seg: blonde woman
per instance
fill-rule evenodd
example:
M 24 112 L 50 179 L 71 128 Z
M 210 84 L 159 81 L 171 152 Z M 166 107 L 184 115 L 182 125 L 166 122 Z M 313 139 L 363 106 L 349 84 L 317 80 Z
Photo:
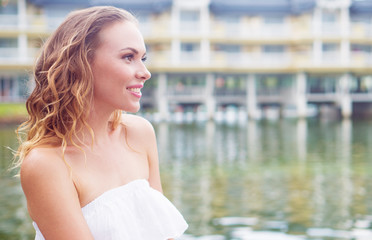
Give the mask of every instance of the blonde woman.
M 151 75 L 144 64 L 146 53 L 144 41 L 137 27 L 137 20 L 127 11 L 112 7 L 94 7 L 72 12 L 50 37 L 43 47 L 34 69 L 35 87 L 26 103 L 30 118 L 18 130 L 26 135 L 18 150 L 21 182 L 36 233 L 36 240 L 44 239 L 83 240 L 100 239 L 119 240 L 163 240 L 178 237 L 186 230 L 187 224 L 181 214 L 162 194 L 155 134 L 150 123 L 138 116 L 128 114 L 122 115 L 122 111 L 137 113 L 140 107 L 141 89 Z

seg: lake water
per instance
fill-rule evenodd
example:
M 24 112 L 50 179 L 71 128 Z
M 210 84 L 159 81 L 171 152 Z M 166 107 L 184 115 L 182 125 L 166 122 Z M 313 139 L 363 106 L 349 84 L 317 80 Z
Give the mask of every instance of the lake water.
M 301 121 L 289 120 L 267 121 L 261 120 L 231 125 L 209 122 L 205 123 L 183 124 L 159 123 L 154 126 L 157 133 L 164 194 L 172 201 L 183 214 L 189 224 L 189 229 L 181 239 L 240 240 L 372 240 L 372 121 L 333 121 L 307 120 Z M 0 170 L 0 239 L 9 240 L 17 239 L 26 240 L 33 239 L 34 233 L 27 213 L 25 201 L 17 178 L 13 178 L 11 172 L 6 172 L 11 156 L 6 146 L 15 148 L 14 126 L 0 128 Z

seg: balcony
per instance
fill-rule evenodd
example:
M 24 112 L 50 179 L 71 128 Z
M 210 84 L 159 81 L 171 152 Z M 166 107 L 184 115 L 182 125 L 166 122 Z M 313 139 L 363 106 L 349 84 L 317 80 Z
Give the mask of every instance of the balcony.
M 149 21 L 141 21 L 139 25 L 140 30 L 144 37 L 145 38 L 158 38 L 156 39 L 162 38 L 166 38 L 171 36 L 171 26 L 170 21 L 155 21 L 157 22 Z
M 201 32 L 200 23 L 198 22 L 181 22 L 180 25 L 179 35 L 194 36 L 196 35 L 199 36 L 204 34 Z
M 321 53 L 319 59 L 315 59 L 313 53 L 310 49 L 309 51 L 279 52 L 265 53 L 267 52 L 237 52 L 211 51 L 209 54 L 209 59 L 206 59 L 206 62 L 202 62 L 202 54 L 200 51 L 184 52 L 180 52 L 179 59 L 175 59 L 171 51 L 149 52 L 148 54 L 149 58 L 147 63 L 150 68 L 157 68 L 180 67 L 178 66 L 185 67 L 189 66 L 196 67 L 211 67 L 217 69 L 223 68 L 238 69 L 268 69 L 309 68 L 340 68 L 351 67 L 355 68 L 372 67 L 372 53 L 362 52 L 351 52 L 350 58 L 346 59 L 342 58 L 340 51 L 325 51 Z
M 325 37 L 337 37 L 341 36 L 341 28 L 339 23 L 323 23 L 322 26 L 322 36 Z
M 324 65 L 329 66 L 338 66 L 344 62 L 346 62 L 346 59 L 342 59 L 341 57 L 341 53 L 338 51 L 327 51 L 322 53 L 321 63 L 324 67 Z
M 199 66 L 201 63 L 201 55 L 200 51 L 196 51 L 186 52 L 182 51 L 180 55 L 179 63 L 182 64 L 191 65 L 195 65 Z
M 36 56 L 39 50 L 40 49 L 33 48 L 29 48 L 26 53 L 20 53 L 20 50 L 17 48 L 0 48 L 0 65 L 15 65 L 15 66 L 20 64 L 33 65 Z
M 352 51 L 350 60 L 351 66 L 356 67 L 364 67 L 362 66 L 371 67 L 372 65 L 372 54 L 367 52 L 353 52 Z
M 200 86 L 184 85 L 180 83 L 172 86 L 168 86 L 167 91 L 167 96 L 169 100 L 178 101 L 183 102 L 181 101 L 186 101 L 190 103 L 194 103 L 203 102 L 205 99 L 206 94 L 206 90 L 205 86 Z
M 57 28 L 64 18 L 60 17 L 47 17 L 43 15 L 27 15 L 22 23 L 21 17 L 17 15 L 6 15 L 0 14 L 0 33 L 6 31 L 22 31 L 26 30 L 28 32 L 38 32 L 47 33 Z
M 262 38 L 268 40 L 276 40 L 286 38 L 290 38 L 292 33 L 290 24 L 286 23 L 270 24 L 257 24 L 239 23 L 241 22 L 233 23 L 227 23 L 212 21 L 210 29 L 211 33 L 211 37 L 220 38 L 225 38 L 229 39 L 233 36 L 238 39 L 251 40 L 262 40 Z
M 0 14 L 0 28 L 2 31 L 5 30 L 12 30 L 18 26 L 18 15 L 6 15 Z
M 17 60 L 19 56 L 18 49 L 19 48 L 0 48 L 0 61 L 7 61 L 5 62 L 12 60 Z
M 285 23 L 281 24 L 264 24 L 262 27 L 259 35 L 262 37 L 267 38 L 275 37 L 278 38 L 289 38 L 291 34 L 291 26 L 288 24 L 283 24 Z

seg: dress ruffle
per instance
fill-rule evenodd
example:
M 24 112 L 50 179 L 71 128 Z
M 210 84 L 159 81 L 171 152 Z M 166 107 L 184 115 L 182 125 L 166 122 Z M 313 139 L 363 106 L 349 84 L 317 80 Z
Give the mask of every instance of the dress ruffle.
M 94 200 L 82 208 L 82 212 L 93 235 L 96 240 L 119 240 L 123 239 L 150 240 L 165 240 L 171 238 L 176 238 L 182 235 L 188 226 L 182 215 L 168 199 L 160 192 L 150 187 L 148 181 L 144 179 L 138 179 L 127 184 L 110 190 L 104 193 Z M 36 223 L 33 223 L 36 231 L 36 235 L 35 240 L 44 240 L 43 236 L 38 228 Z

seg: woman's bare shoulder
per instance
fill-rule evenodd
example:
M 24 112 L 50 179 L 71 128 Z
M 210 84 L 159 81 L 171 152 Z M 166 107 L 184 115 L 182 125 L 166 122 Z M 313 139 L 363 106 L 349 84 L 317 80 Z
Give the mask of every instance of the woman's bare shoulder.
M 128 128 L 128 130 L 135 130 L 136 132 L 140 131 L 141 133 L 148 134 L 152 134 L 154 133 L 154 129 L 151 123 L 146 119 L 140 116 L 132 114 L 123 114 L 122 117 L 122 124 Z
M 56 167 L 61 164 L 62 156 L 60 151 L 59 148 L 49 147 L 36 147 L 30 151 L 24 159 L 21 165 L 21 174 L 24 173 L 32 172 L 36 170 L 38 172 L 42 170 L 47 170 L 48 168 L 52 168 Z
M 57 176 L 62 177 L 64 176 L 69 177 L 68 169 L 63 160 L 61 152 L 59 148 L 47 147 L 38 147 L 31 150 L 24 159 L 21 165 L 20 174 L 22 187 L 26 190 L 43 183 L 52 181 L 50 179 L 55 179 Z
M 122 117 L 122 123 L 124 127 L 125 131 L 125 135 L 128 142 L 136 149 L 144 149 L 147 153 L 151 149 L 156 145 L 156 140 L 155 131 L 151 123 L 146 119 L 140 116 L 135 115 L 131 114 L 124 114 Z
M 21 166 L 21 184 L 27 200 L 28 210 L 32 219 L 36 222 L 46 238 L 55 239 L 68 239 L 78 236 L 87 236 L 83 239 L 92 239 L 89 229 L 81 213 L 81 208 L 77 192 L 71 176 L 71 171 L 63 161 L 61 149 L 57 148 L 35 148 L 25 158 Z

